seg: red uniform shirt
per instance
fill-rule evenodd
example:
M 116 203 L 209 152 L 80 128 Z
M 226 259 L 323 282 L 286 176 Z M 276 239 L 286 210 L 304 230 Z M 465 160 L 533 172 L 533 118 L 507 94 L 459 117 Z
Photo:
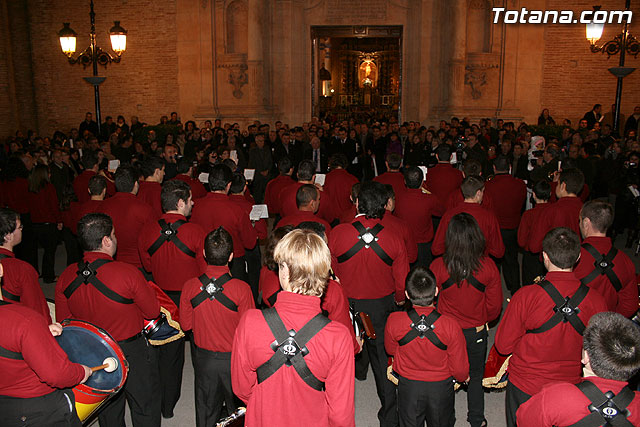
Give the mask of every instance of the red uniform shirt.
M 155 213 L 155 217 L 159 218 L 163 213 L 161 205 L 161 195 L 162 185 L 157 182 L 143 181 L 139 181 L 139 190 L 137 194 L 137 198 L 152 207 Z
M 554 302 L 538 284 L 522 287 L 516 292 L 508 305 L 495 336 L 495 346 L 497 351 L 504 355 L 512 354 L 509 364 L 509 381 L 526 394 L 532 395 L 540 391 L 545 385 L 555 382 L 579 382 L 581 374 L 581 363 L 582 337 L 569 322 L 561 322 L 552 329 L 542 333 L 526 333 L 543 325 L 554 313 Z M 573 272 L 547 272 L 546 279 L 550 281 L 563 297 L 573 295 L 581 284 Z M 579 306 L 580 312 L 578 316 L 586 326 L 591 316 L 599 312 L 606 311 L 606 305 L 602 296 L 591 289 Z
M 347 261 L 340 263 L 336 259 L 352 248 L 358 241 L 359 232 L 351 224 L 341 224 L 334 228 L 329 236 L 329 246 L 332 256 L 332 264 L 334 272 L 340 280 L 347 297 L 358 299 L 376 299 L 395 294 L 395 300 L 399 302 L 404 301 L 405 279 L 409 269 L 406 250 L 403 240 L 390 228 L 383 228 L 378 234 L 378 244 L 393 261 L 391 266 L 387 265 L 371 248 L 363 248 Z M 355 218 L 352 222 L 359 221 L 365 228 L 372 228 L 382 220 L 376 219 L 368 219 L 363 215 Z
M 635 271 L 635 266 L 632 260 L 622 251 L 618 251 L 617 255 L 613 260 L 613 269 L 623 287 L 617 292 L 606 275 L 599 275 L 593 280 L 587 284 L 590 288 L 595 290 L 603 296 L 607 305 L 607 310 L 617 312 L 628 318 L 634 315 L 638 309 L 638 289 Z M 585 249 L 581 247 L 581 255 L 578 264 L 575 268 L 574 273 L 578 279 L 582 279 L 589 275 L 595 268 L 595 261 L 592 255 Z M 584 239 L 583 243 L 589 243 L 600 253 L 606 255 L 611 248 L 611 239 L 607 237 L 599 237 L 595 236 Z
M 540 216 L 533 229 L 530 240 L 530 251 L 536 253 L 542 251 L 542 242 L 545 236 L 551 229 L 559 227 L 566 227 L 571 229 L 579 236 L 581 236 L 579 225 L 579 216 L 583 203 L 578 197 L 563 197 L 555 203 L 549 204 L 543 215 Z
M 185 174 L 179 174 L 172 179 L 179 180 L 187 183 L 190 187 L 192 195 L 192 199 L 195 200 L 204 197 L 207 193 L 206 189 L 202 183 L 197 179 L 191 177 Z
M 461 171 L 453 167 L 448 163 L 439 163 L 429 169 L 425 179 L 426 188 L 432 193 L 436 195 L 443 203 L 447 200 L 450 194 L 459 189 L 460 186 L 463 180 L 463 175 Z
M 408 261 L 410 264 L 416 261 L 417 257 L 417 245 L 414 234 L 408 227 L 406 222 L 396 216 L 391 211 L 386 211 L 384 217 L 383 215 L 382 223 L 385 227 L 389 227 L 395 230 L 395 232 L 403 239 L 407 251 Z M 350 219 L 346 222 L 351 222 L 356 215 L 354 206 L 354 212 Z
M 138 249 L 143 266 L 145 270 L 152 273 L 155 282 L 161 289 L 171 291 L 181 291 L 185 282 L 191 278 L 199 275 L 206 265 L 203 256 L 205 233 L 199 225 L 188 222 L 179 227 L 176 236 L 190 249 L 197 255 L 192 257 L 184 253 L 172 241 L 165 241 L 153 255 L 149 255 L 148 249 L 152 246 L 161 234 L 161 228 L 157 220 L 151 220 L 143 226 L 138 239 Z M 160 216 L 170 225 L 179 220 L 187 221 L 183 215 L 172 213 Z
M 8 257 L 0 259 L 0 263 L 4 269 L 4 275 L 2 279 L 2 289 L 20 298 L 20 304 L 24 305 L 39 313 L 44 316 L 45 320 L 49 323 L 51 320 L 50 312 L 39 282 L 39 277 L 38 273 L 29 263 L 15 258 L 14 253 L 4 248 L 0 248 L 0 255 L 5 255 Z M 8 302 L 14 302 L 7 298 L 2 298 Z
M 351 223 L 354 219 L 357 214 L 357 211 L 355 205 L 351 205 L 351 206 L 342 212 L 339 217 L 339 221 L 341 224 L 344 223 Z
M 498 221 L 494 213 L 484 208 L 478 204 L 470 202 L 464 202 L 451 209 L 446 211 L 441 220 L 433 240 L 432 249 L 432 253 L 437 256 L 444 253 L 446 232 L 450 219 L 455 215 L 463 212 L 468 213 L 475 218 L 486 240 L 486 248 L 485 252 L 497 258 L 501 258 L 504 254 L 505 248 L 501 235 Z
M 132 193 L 117 192 L 114 196 L 103 201 L 100 207 L 100 211 L 110 216 L 113 222 L 118 245 L 115 259 L 138 267 L 142 266 L 138 251 L 138 238 L 141 230 L 145 223 L 151 219 L 157 218 L 153 209 L 146 203 L 138 199 Z
M 298 210 L 296 213 L 288 215 L 282 218 L 278 223 L 275 228 L 278 228 L 287 225 L 298 226 L 300 223 L 308 221 L 316 222 L 322 224 L 325 228 L 325 234 L 328 236 L 331 230 L 331 227 L 328 222 L 317 216 L 313 213 L 309 211 L 304 211 Z
M 9 208 L 21 214 L 29 213 L 29 199 L 27 195 L 29 191 L 29 184 L 27 179 L 19 177 L 12 181 L 6 181 L 2 182 L 3 190 L 3 201 L 7 206 Z
M 463 280 L 460 286 L 454 284 L 443 291 L 443 283 L 450 277 L 443 259 L 439 257 L 433 261 L 430 267 L 436 278 L 438 288 L 440 292 L 438 296 L 438 310 L 441 314 L 445 314 L 455 318 L 463 329 L 474 328 L 490 322 L 498 317 L 502 309 L 503 297 L 500 273 L 492 259 L 488 257 L 481 258 L 479 270 L 473 273 L 474 277 L 486 287 L 483 293 L 471 285 L 467 280 Z
M 94 200 L 90 199 L 85 202 L 80 204 L 77 208 L 75 214 L 75 222 L 72 228 L 70 227 L 74 234 L 77 234 L 77 224 L 79 220 L 86 215 L 90 213 L 95 213 L 102 212 L 102 200 Z
M 104 283 L 107 287 L 121 296 L 133 300 L 134 304 L 123 304 L 112 300 L 104 295 L 92 285 L 82 285 L 67 299 L 63 292 L 77 276 L 78 267 L 75 263 L 66 268 L 57 282 L 55 290 L 56 317 L 58 321 L 67 318 L 73 318 L 90 322 L 106 330 L 117 341 L 127 339 L 141 332 L 145 319 L 154 319 L 159 315 L 160 307 L 154 290 L 148 285 L 141 272 L 130 264 L 114 261 L 103 265 L 97 271 L 97 278 Z M 97 252 L 85 252 L 83 260 L 90 263 L 98 259 L 112 259 L 109 255 Z
M 191 219 L 192 222 L 200 225 L 207 234 L 217 228 L 221 226 L 230 233 L 233 239 L 234 253 L 234 257 L 241 257 L 245 255 L 245 248 L 250 249 L 255 248 L 257 237 L 257 233 L 250 221 L 248 215 L 243 208 L 232 202 L 226 194 L 214 193 L 210 192 L 205 197 L 198 200 L 193 207 Z
M 488 193 L 493 201 L 493 210 L 498 220 L 501 229 L 517 229 L 519 224 L 523 208 L 527 194 L 526 185 L 522 180 L 515 178 L 508 174 L 497 174 L 494 178 L 485 184 L 485 197 Z
M 400 347 L 399 342 L 411 329 L 412 321 L 405 311 L 390 313 L 385 328 L 385 348 L 388 354 L 394 357 L 393 364 L 393 370 L 403 377 L 411 380 L 432 382 L 441 381 L 453 376 L 457 381 L 462 382 L 468 378 L 469 368 L 465 339 L 460 325 L 452 318 L 444 314 L 434 322 L 434 332 L 447 349 L 443 350 L 437 347 L 426 337 L 422 338 L 418 337 Z M 428 316 L 435 309 L 432 307 L 413 306 L 418 314 Z
M 306 384 L 292 366 L 283 366 L 264 382 L 258 384 L 256 370 L 274 354 L 270 346 L 274 338 L 260 310 L 249 310 L 242 318 L 235 334 L 231 359 L 231 379 L 234 393 L 248 405 L 244 424 L 257 427 L 297 425 L 301 422 L 313 423 L 314 427 L 343 426 L 355 426 L 354 413 L 354 362 L 353 353 L 350 349 L 351 339 L 345 326 L 337 322 L 330 322 L 306 344 L 309 353 L 303 358 L 309 369 L 317 379 L 325 383 L 325 391 L 317 391 Z M 320 311 L 320 298 L 296 294 L 289 292 L 280 292 L 275 307 L 286 328 L 298 331 Z
M 278 273 L 271 270 L 265 265 L 261 267 L 259 281 L 259 289 L 263 301 L 266 306 L 271 307 L 272 305 L 268 300 L 275 294 L 281 290 Z
M 592 413 L 588 408 L 591 402 L 573 383 L 557 383 L 546 387 L 518 408 L 517 419 L 519 427 L 537 427 L 570 426 Z M 610 391 L 617 395 L 627 383 L 593 376 L 583 378 L 595 384 L 603 393 Z M 634 391 L 635 397 L 627 407 L 630 413 L 627 419 L 634 426 L 640 425 L 640 392 Z
M 528 210 L 523 213 L 521 221 L 518 228 L 518 245 L 523 249 L 531 252 L 531 246 L 530 246 L 533 230 L 539 220 L 540 216 L 543 215 L 544 210 L 548 207 L 548 203 L 543 203 L 541 204 L 537 204 L 533 208 Z
M 297 190 L 304 184 L 297 182 L 292 183 L 283 187 L 278 196 L 279 206 L 279 214 L 283 217 L 296 213 L 298 209 L 296 202 L 296 196 Z
M 428 243 L 433 239 L 434 233 L 432 216 L 441 216 L 443 212 L 441 203 L 435 195 L 424 193 L 419 189 L 405 189 L 403 193 L 397 195 L 395 213 L 400 219 L 404 220 L 414 236 L 416 243 Z
M 230 200 L 235 203 L 242 208 L 248 216 L 249 216 L 253 206 L 256 202 L 251 202 L 245 197 L 246 193 L 245 195 L 239 194 L 233 194 L 229 196 Z M 267 224 L 265 219 L 261 219 L 253 222 L 253 225 L 257 234 L 257 239 L 266 239 L 268 234 L 267 229 Z M 253 199 L 250 195 L 249 197 Z
M 464 202 L 464 197 L 461 190 L 457 189 L 451 193 L 446 201 L 446 206 L 445 210 L 449 209 L 454 208 L 459 204 Z M 481 206 L 490 211 L 494 211 L 494 204 L 490 195 L 485 192 L 481 204 Z
M 37 193 L 28 193 L 22 196 L 24 197 L 28 197 L 29 210 L 31 214 L 31 219 L 33 223 L 62 223 L 62 217 L 60 212 L 58 199 L 55 188 L 52 184 L 49 183 L 41 190 Z
M 180 301 L 180 323 L 183 330 L 193 330 L 195 344 L 200 348 L 216 352 L 231 352 L 234 335 L 241 317 L 247 310 L 255 308 L 252 292 L 248 284 L 238 279 L 231 279 L 223 285 L 223 293 L 239 307 L 237 312 L 230 310 L 217 300 L 205 300 L 194 309 L 191 303 L 192 299 L 201 292 L 202 284 L 197 276 L 185 282 Z M 208 277 L 217 279 L 230 271 L 227 266 L 214 266 L 208 265 L 204 272 Z
M 88 191 L 88 187 L 89 181 L 93 176 L 97 175 L 95 171 L 89 170 L 85 170 L 73 180 L 73 188 L 76 195 L 79 203 L 84 203 L 90 200 L 90 195 Z M 112 197 L 115 193 L 115 186 L 113 182 L 107 180 L 107 189 L 106 194 Z
M 320 199 L 327 201 L 327 205 L 332 209 L 331 217 L 323 216 L 330 222 L 339 217 L 343 211 L 353 205 L 350 199 L 352 186 L 358 182 L 357 178 L 342 168 L 330 170 L 330 172 L 325 176 L 324 191 Z M 326 209 L 322 205 L 323 210 Z
M 268 182 L 266 187 L 264 199 L 265 204 L 267 204 L 269 213 L 272 214 L 276 214 L 280 213 L 280 203 L 279 196 L 282 189 L 287 186 L 296 182 L 288 175 L 280 175 Z
M 84 377 L 84 368 L 79 364 L 71 363 L 66 353 L 62 350 L 49 330 L 47 320 L 27 307 L 17 304 L 0 305 L 0 322 L 3 326 L 0 330 L 0 346 L 10 351 L 21 353 L 24 360 L 14 360 L 0 356 L 0 396 L 8 396 L 22 398 L 30 398 L 43 396 L 52 392 L 57 388 L 70 388 L 80 383 Z
M 379 175 L 372 180 L 383 184 L 387 184 L 392 185 L 396 198 L 397 199 L 401 193 L 407 190 L 404 180 L 404 175 L 400 172 L 387 171 L 380 175 Z

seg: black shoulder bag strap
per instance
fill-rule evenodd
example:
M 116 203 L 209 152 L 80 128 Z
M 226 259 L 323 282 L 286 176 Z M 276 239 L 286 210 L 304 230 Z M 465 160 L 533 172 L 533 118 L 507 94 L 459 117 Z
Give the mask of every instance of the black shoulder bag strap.
M 22 354 L 18 352 L 14 352 L 10 350 L 3 348 L 5 347 L 0 346 L 0 357 L 2 357 L 14 360 L 23 360 Z M 0 300 L 0 307 L 5 305 L 9 305 L 12 304 L 5 301 Z
M 184 220 L 179 220 L 169 224 L 163 219 L 157 221 L 161 228 L 160 236 L 156 240 L 147 250 L 147 251 L 151 257 L 165 242 L 171 241 L 180 251 L 195 259 L 196 254 L 183 242 L 178 238 L 178 229 L 187 222 Z
M 475 288 L 479 291 L 484 293 L 486 288 L 486 286 L 475 278 L 475 276 L 471 275 L 467 280 L 469 284 Z M 455 284 L 455 283 L 451 277 L 449 277 L 442 285 L 442 289 L 443 291 Z
M 257 369 L 258 384 L 266 380 L 283 366 L 293 366 L 296 371 L 303 381 L 312 388 L 319 391 L 324 391 L 324 382 L 320 381 L 309 369 L 304 359 L 309 352 L 305 345 L 331 321 L 320 313 L 319 313 L 308 322 L 297 332 L 293 329 L 288 331 L 277 312 L 275 308 L 269 308 L 262 312 L 269 327 L 276 340 L 271 344 L 271 348 L 274 352 L 271 358 Z
M 201 292 L 199 293 L 191 299 L 191 304 L 194 309 L 207 299 L 212 300 L 216 300 L 231 311 L 238 312 L 238 307 L 236 303 L 231 300 L 228 296 L 224 294 L 224 285 L 233 278 L 229 273 L 226 273 L 217 279 L 208 277 L 206 274 L 202 274 L 199 278 L 200 282 L 202 283 Z
M 342 263 L 348 260 L 364 248 L 366 249 L 371 248 L 383 262 L 390 266 L 393 264 L 393 260 L 383 249 L 379 244 L 377 234 L 384 229 L 381 223 L 376 224 L 373 228 L 366 228 L 358 221 L 351 224 L 359 232 L 358 239 L 355 245 L 350 248 L 347 252 L 337 257 L 337 262 Z
M 122 304 L 133 304 L 133 300 L 122 296 L 112 290 L 97 278 L 97 270 L 102 266 L 112 261 L 111 260 L 105 259 L 97 259 L 91 263 L 79 262 L 78 265 L 77 277 L 67 286 L 63 293 L 67 299 L 82 285 L 90 284 L 97 290 L 109 299 Z
M 441 341 L 434 331 L 435 327 L 434 322 L 442 316 L 435 309 L 427 316 L 418 314 L 415 309 L 411 308 L 407 313 L 412 322 L 410 331 L 398 342 L 400 346 L 405 345 L 417 338 L 422 339 L 426 337 L 431 343 L 442 350 L 446 350 L 447 346 Z
M 613 261 L 619 251 L 616 248 L 612 246 L 607 254 L 602 254 L 592 245 L 588 243 L 584 243 L 582 246 L 594 259 L 594 268 L 591 273 L 582 279 L 581 282 L 586 285 L 595 279 L 598 275 L 606 275 L 613 287 L 618 293 L 622 288 L 622 284 L 617 275 L 613 269 L 614 265 Z
M 281 292 L 282 289 L 278 289 L 276 292 L 269 297 L 268 296 L 267 300 L 271 307 L 272 306 L 274 305 L 277 299 L 277 295 Z
M 629 414 L 627 407 L 633 400 L 635 396 L 634 392 L 626 386 L 616 395 L 609 391 L 604 393 L 594 384 L 587 380 L 575 385 L 592 403 L 587 407 L 591 413 L 576 423 L 568 427 L 598 427 L 602 426 L 611 427 L 631 427 L 634 425 L 627 418 Z
M 20 296 L 12 293 L 7 290 L 3 287 L 1 287 L 0 291 L 1 291 L 3 299 L 4 299 L 19 303 L 20 301 Z M 10 258 L 10 256 L 5 254 L 0 254 L 0 260 L 7 258 Z
M 582 283 L 573 296 L 564 298 L 549 280 L 544 280 L 537 284 L 551 297 L 555 305 L 553 309 L 554 313 L 544 324 L 537 328 L 527 331 L 527 333 L 540 333 L 545 332 L 551 329 L 561 322 L 569 322 L 578 333 L 582 336 L 586 326 L 578 316 L 580 310 L 579 305 L 584 299 L 590 289 Z

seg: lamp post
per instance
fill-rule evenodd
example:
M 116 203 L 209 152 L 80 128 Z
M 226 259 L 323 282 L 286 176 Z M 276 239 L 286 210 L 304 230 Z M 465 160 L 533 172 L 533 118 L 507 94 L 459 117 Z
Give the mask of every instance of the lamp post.
M 607 69 L 617 78 L 617 86 L 616 93 L 613 129 L 613 133 L 617 134 L 619 128 L 621 99 L 623 78 L 633 72 L 635 68 L 629 67 L 625 67 L 625 57 L 627 53 L 636 57 L 640 51 L 640 42 L 632 35 L 628 31 L 628 17 L 631 13 L 630 8 L 630 0 L 626 0 L 623 29 L 621 33 L 615 36 L 613 40 L 608 41 L 600 46 L 596 44 L 601 37 L 604 29 L 604 24 L 599 24 L 591 23 L 586 25 L 586 33 L 587 39 L 590 43 L 591 53 L 597 53 L 599 52 L 606 53 L 608 57 L 619 54 L 619 66 Z M 594 16 L 599 10 L 601 6 L 594 6 Z
M 126 50 L 126 43 L 127 31 L 121 27 L 119 21 L 114 21 L 114 25 L 109 31 L 111 43 L 115 56 L 101 49 L 96 43 L 95 20 L 94 4 L 92 0 L 90 2 L 90 21 L 91 25 L 90 36 L 90 45 L 75 58 L 73 56 L 76 50 L 76 39 L 77 33 L 71 28 L 69 23 L 63 23 L 63 27 L 58 33 L 59 38 L 62 51 L 68 58 L 69 64 L 82 64 L 84 69 L 91 64 L 94 74 L 90 77 L 84 77 L 85 81 L 94 86 L 94 95 L 95 101 L 96 119 L 99 133 L 101 124 L 100 103 L 99 85 L 105 81 L 106 77 L 98 76 L 98 64 L 106 67 L 110 62 L 120 63 L 122 53 Z

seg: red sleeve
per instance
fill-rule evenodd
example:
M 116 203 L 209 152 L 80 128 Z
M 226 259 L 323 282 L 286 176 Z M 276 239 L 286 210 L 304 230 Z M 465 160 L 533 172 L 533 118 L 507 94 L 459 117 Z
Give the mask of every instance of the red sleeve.
M 395 298 L 396 302 L 401 302 L 405 301 L 405 280 L 409 270 L 409 266 L 406 249 L 403 244 L 398 245 L 399 250 L 397 255 L 393 261 L 392 267 L 395 284 Z
M 534 253 L 538 253 L 542 252 L 542 242 L 548 230 L 550 229 L 546 219 L 549 217 L 546 215 L 538 215 L 537 220 L 532 226 L 532 230 L 529 239 L 529 250 Z
M 518 427 L 551 427 L 554 425 L 548 419 L 548 410 L 546 402 L 547 398 L 547 388 L 544 388 L 543 390 L 537 393 L 519 407 L 516 414 Z
M 491 321 L 498 318 L 502 309 L 503 299 L 502 284 L 499 270 L 491 258 L 487 257 L 484 262 L 489 274 L 489 279 L 487 284 L 486 282 L 486 288 L 485 292 L 487 316 L 488 320 Z
M 630 319 L 638 310 L 638 286 L 635 273 L 635 267 L 629 259 L 626 259 L 624 264 L 630 279 L 626 283 L 622 283 L 622 288 L 618 294 L 618 300 L 615 311 Z
M 416 261 L 418 252 L 417 245 L 415 240 L 414 235 L 404 223 L 402 227 L 407 253 L 408 261 L 410 264 Z
M 195 293 L 193 289 L 197 284 L 193 282 L 198 279 L 189 279 L 184 285 L 183 290 L 181 294 L 179 311 L 180 313 L 180 324 L 181 328 L 185 331 L 191 330 L 193 326 L 193 309 L 190 301 L 193 297 Z
M 59 322 L 67 318 L 71 318 L 71 314 L 70 310 L 68 306 L 68 301 L 66 297 L 63 293 L 65 289 L 73 279 L 70 273 L 66 273 L 69 271 L 69 266 L 62 274 L 59 278 L 56 284 L 55 291 L 55 309 L 56 321 Z
M 466 341 L 461 328 L 454 319 L 451 319 L 450 336 L 450 340 L 447 344 L 447 352 L 450 371 L 455 379 L 460 382 L 464 382 L 469 376 L 469 361 L 466 348 Z
M 144 268 L 147 272 L 151 272 L 151 257 L 148 252 L 149 245 L 147 241 L 149 236 L 152 236 L 152 225 L 154 221 L 153 219 L 143 226 L 142 230 L 138 236 L 138 250 L 140 259 Z
M 399 347 L 398 342 L 395 338 L 394 327 L 396 322 L 395 319 L 401 312 L 396 313 L 392 313 L 390 314 L 386 323 L 384 334 L 384 344 L 386 352 L 393 357 L 395 356 L 398 348 Z
M 38 273 L 33 269 L 25 269 L 24 273 L 24 278 L 25 282 L 22 288 L 22 293 L 20 297 L 22 304 L 43 315 L 45 319 L 48 323 L 51 322 L 51 315 L 41 287 L 38 280 Z
M 148 319 L 155 319 L 159 314 L 160 310 L 160 306 L 155 293 L 155 290 L 149 285 L 140 271 L 134 267 L 131 267 L 132 272 L 130 276 L 133 297 L 135 303 L 141 311 L 143 318 Z
M 329 425 L 336 426 L 355 427 L 355 421 L 354 416 L 355 412 L 354 399 L 355 368 L 354 357 L 350 352 L 344 351 L 335 352 L 336 357 L 331 362 L 331 369 L 329 369 L 327 377 L 325 381 L 325 395 L 329 413 Z M 347 331 L 340 334 L 335 334 L 332 340 L 337 348 L 344 349 L 349 347 L 349 339 Z
M 531 211 L 526 211 L 523 215 L 520 224 L 518 228 L 518 235 L 517 233 L 518 244 L 522 249 L 527 250 L 528 248 L 528 243 L 530 238 L 531 228 L 531 220 L 533 212 Z
M 450 220 L 450 215 L 446 214 L 442 217 L 432 243 L 432 255 L 437 256 L 444 254 L 445 244 L 445 236 L 447 227 Z
M 524 319 L 522 319 L 523 308 L 521 306 L 524 304 L 522 292 L 516 294 L 508 304 L 503 317 L 500 322 L 495 337 L 495 346 L 498 353 L 505 356 L 511 354 L 520 340 L 526 333 Z
M 231 355 L 231 376 L 233 393 L 246 403 L 247 403 L 252 395 L 253 389 L 257 384 L 257 373 L 252 367 L 246 350 L 251 339 L 250 317 L 256 319 L 256 314 L 262 316 L 259 312 L 249 311 L 242 316 L 238 325 L 234 338 Z M 354 360 L 351 354 L 347 353 Z
M 241 214 L 239 220 L 239 228 L 240 236 L 243 246 L 247 249 L 251 249 L 255 247 L 258 236 L 256 231 L 252 225 L 248 215 L 241 209 L 237 209 Z
M 505 248 L 500 231 L 500 227 L 496 217 L 492 212 L 488 211 L 486 212 L 490 212 L 490 229 L 488 237 L 488 252 L 496 258 L 501 258 L 504 256 Z
M 345 325 L 350 332 L 354 346 L 354 354 L 357 354 L 360 350 L 360 346 L 356 338 L 355 334 L 349 313 L 349 305 L 348 300 L 345 295 L 341 284 L 333 280 L 329 280 L 323 301 L 323 308 L 326 307 L 329 319 Z

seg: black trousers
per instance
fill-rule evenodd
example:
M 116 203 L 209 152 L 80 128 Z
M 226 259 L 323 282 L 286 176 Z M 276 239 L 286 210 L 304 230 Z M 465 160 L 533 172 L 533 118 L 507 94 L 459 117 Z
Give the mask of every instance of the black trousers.
M 252 250 L 246 250 L 245 255 L 246 262 L 247 268 L 248 284 L 249 284 L 254 298 L 254 302 L 257 303 L 258 301 L 259 287 L 259 281 L 261 266 L 261 255 L 260 246 L 257 242 L 256 245 Z
M 14 397 L 0 396 L 0 425 L 4 427 L 79 427 L 83 426 L 78 417 L 75 406 L 75 399 L 72 391 L 68 389 L 66 390 L 57 390 L 43 396 L 31 398 L 18 398 Z
M 400 427 L 423 427 L 426 420 L 427 427 L 453 427 L 455 423 L 455 404 L 454 383 L 452 377 L 442 381 L 430 382 L 412 380 L 399 376 L 398 391 L 398 403 L 399 423 Z
M 378 299 L 350 299 L 350 303 L 354 303 L 356 311 L 368 313 L 371 318 L 372 323 L 377 335 L 376 340 L 365 339 L 365 344 L 369 357 L 376 385 L 376 390 L 381 403 L 381 408 L 378 412 L 378 417 L 381 427 L 394 427 L 398 426 L 398 422 L 397 403 L 395 385 L 387 379 L 388 356 L 384 347 L 384 332 L 388 315 L 396 310 L 396 305 L 394 301 L 394 294 Z
M 161 423 L 161 410 L 160 385 L 156 352 L 142 337 L 130 342 L 119 342 L 129 364 L 129 371 L 127 380 L 123 388 L 107 405 L 99 414 L 98 418 L 100 427 L 120 427 L 125 425 L 124 419 L 125 415 L 125 399 L 129 406 L 134 427 L 158 427 Z
M 502 229 L 500 230 L 505 249 L 505 253 L 500 264 L 507 288 L 512 295 L 521 287 L 520 280 L 520 267 L 518 261 L 518 254 L 517 229 Z
M 411 268 L 416 266 L 420 266 L 428 269 L 433 259 L 431 251 L 432 242 L 424 242 L 422 243 L 417 243 L 417 257 L 415 263 L 411 264 Z
M 232 392 L 230 360 L 231 353 L 219 353 L 200 348 L 194 345 L 195 351 L 194 361 L 195 365 L 195 395 L 196 427 L 214 427 L 221 418 L 233 412 L 241 403 Z M 226 412 L 223 414 L 223 404 L 226 404 Z
M 16 246 L 14 251 L 17 258 L 29 263 L 33 266 L 36 271 L 38 271 L 38 258 L 37 243 L 33 228 L 30 212 L 24 214 L 20 214 L 21 223 L 23 227 L 22 234 L 22 242 Z
M 482 380 L 486 361 L 488 332 L 486 327 L 478 333 L 475 328 L 463 329 L 463 333 L 465 337 L 467 351 L 469 362 L 469 372 L 470 380 L 467 389 L 468 415 L 467 420 L 472 427 L 481 426 L 484 420 L 484 391 L 482 385 Z
M 517 427 L 516 413 L 519 406 L 529 400 L 532 396 L 527 394 L 515 386 L 509 381 L 506 388 L 505 405 L 506 421 L 508 427 Z
M 44 249 L 42 264 L 41 274 L 45 282 L 50 283 L 54 281 L 56 276 L 54 270 L 55 256 L 58 240 L 58 231 L 55 223 L 37 223 L 33 225 L 36 242 Z
M 523 253 L 522 272 L 522 282 L 525 286 L 528 285 L 533 284 L 536 277 L 545 275 L 546 270 L 539 254 L 526 251 Z
M 167 344 L 156 346 L 157 356 L 159 368 L 159 377 L 162 397 L 161 398 L 161 413 L 166 418 L 171 418 L 175 407 L 181 396 L 181 388 L 185 355 L 185 339 L 183 338 Z M 181 292 L 177 291 L 164 291 L 179 308 L 179 305 Z
M 229 266 L 231 275 L 233 278 L 241 280 L 247 282 L 248 280 L 248 276 L 246 266 L 246 260 L 245 255 L 241 257 L 234 257 Z
M 80 262 L 82 255 L 77 237 L 73 233 L 68 227 L 64 227 L 59 233 L 59 237 L 64 244 L 66 252 L 66 266 Z

